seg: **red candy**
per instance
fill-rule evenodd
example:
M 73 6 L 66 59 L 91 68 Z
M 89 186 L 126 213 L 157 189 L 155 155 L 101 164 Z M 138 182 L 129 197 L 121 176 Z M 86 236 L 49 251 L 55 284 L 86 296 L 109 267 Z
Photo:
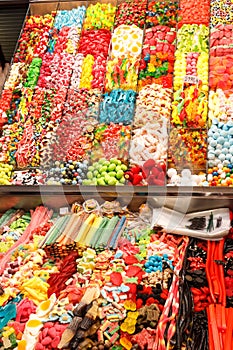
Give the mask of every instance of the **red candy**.
M 43 328 L 40 332 L 38 341 L 35 346 L 35 350 L 48 350 L 57 349 L 59 343 L 62 335 L 67 326 L 66 324 L 64 325 L 57 323 L 59 322 L 52 323 L 54 322 L 45 322 Z
M 198 2 L 198 7 L 196 1 L 194 0 L 189 1 L 183 0 L 181 0 L 179 4 L 180 7 L 179 16 L 181 18 L 179 22 L 180 25 L 185 24 L 203 24 L 207 25 L 209 24 L 210 12 L 210 1 L 208 0 L 202 0 Z
M 146 12 L 147 2 L 138 0 L 132 1 L 128 0 L 121 3 L 119 3 L 115 17 L 115 28 L 119 26 L 120 25 L 125 24 L 129 25 L 133 24 L 143 28 L 145 20 L 145 16 Z
M 135 186 L 138 185 L 146 185 L 144 184 L 151 185 L 164 186 L 165 184 L 166 165 L 165 162 L 161 161 L 162 162 L 157 163 L 152 159 L 148 159 L 143 165 L 142 167 L 138 166 L 135 166 L 129 169 L 125 174 L 125 176 L 129 183 Z
M 51 15 L 37 16 L 30 16 L 26 22 L 20 39 L 19 40 L 19 45 L 14 58 L 14 62 L 30 62 L 33 57 L 41 57 L 47 48 L 48 41 L 49 35 L 49 31 L 53 23 L 53 18 L 55 13 Z

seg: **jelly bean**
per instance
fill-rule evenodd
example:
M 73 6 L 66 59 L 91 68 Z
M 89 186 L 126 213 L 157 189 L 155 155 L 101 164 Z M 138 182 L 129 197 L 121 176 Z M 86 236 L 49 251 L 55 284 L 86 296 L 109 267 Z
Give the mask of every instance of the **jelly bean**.
M 210 23 L 211 27 L 214 27 L 219 24 L 232 24 L 233 17 L 232 16 L 233 6 L 232 2 L 225 0 L 212 0 L 211 2 L 211 6 L 210 10 L 211 14 L 211 18 Z

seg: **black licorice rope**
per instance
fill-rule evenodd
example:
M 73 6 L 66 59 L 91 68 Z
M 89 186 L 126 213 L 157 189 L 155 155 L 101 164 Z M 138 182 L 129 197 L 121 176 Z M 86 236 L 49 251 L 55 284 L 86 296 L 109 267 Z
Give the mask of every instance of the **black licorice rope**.
M 190 268 L 190 263 L 189 258 L 201 257 L 205 262 L 206 256 L 206 252 L 202 248 L 198 247 L 196 239 L 191 239 L 190 243 L 187 249 L 182 271 L 181 276 L 181 282 L 179 287 L 180 297 L 180 304 L 176 327 L 176 333 L 172 341 L 175 350 L 208 350 L 208 322 L 205 310 L 198 312 L 194 312 L 194 307 L 192 295 L 190 288 L 192 287 L 199 288 L 207 285 L 205 270 L 202 268 L 194 270 Z

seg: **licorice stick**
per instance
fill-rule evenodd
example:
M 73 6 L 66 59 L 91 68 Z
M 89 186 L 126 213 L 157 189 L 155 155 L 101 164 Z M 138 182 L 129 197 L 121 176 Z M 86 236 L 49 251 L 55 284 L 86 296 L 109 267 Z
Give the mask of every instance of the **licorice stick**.
M 4 229 L 4 226 L 10 226 L 13 222 L 14 221 L 21 217 L 24 213 L 24 210 L 17 209 L 19 210 L 14 211 L 16 210 L 6 211 L 8 212 L 4 213 L 8 215 L 3 215 L 1 219 L 3 218 L 2 223 L 2 224 L 0 222 L 0 226 L 3 225 L 0 228 L 0 234 L 2 234 Z
M 40 242 L 39 246 L 40 248 L 44 246 L 45 244 L 49 244 L 53 243 L 62 232 L 69 219 L 69 216 L 62 216 L 64 217 L 60 217 L 55 221 L 53 226 L 52 226 L 44 237 L 44 239 Z
M 52 217 L 53 211 L 41 206 L 36 208 L 34 212 L 32 210 L 31 213 L 31 220 L 29 224 L 20 238 L 14 244 L 4 255 L 0 262 L 0 273 L 2 274 L 4 270 L 7 263 L 11 257 L 13 251 L 18 248 L 21 244 L 27 244 L 31 237 L 31 235 L 35 228 L 39 226 L 43 226 Z
M 66 234 L 62 241 L 60 241 L 60 244 L 63 245 L 69 244 L 74 242 L 74 238 L 76 237 L 77 233 L 81 227 L 84 221 L 84 215 L 79 215 L 76 219 L 73 224 L 69 230 Z
M 75 228 L 71 233 L 69 236 L 72 241 L 74 242 L 75 239 L 78 233 L 87 217 L 88 214 L 86 212 L 85 215 L 80 215 L 80 217 Z
M 118 222 L 113 231 L 112 232 L 111 237 L 110 235 L 109 239 L 107 243 L 107 247 L 113 248 L 118 235 L 120 233 L 122 226 L 123 225 L 125 221 L 125 217 L 123 216 Z
M 63 244 L 63 240 L 66 240 L 66 236 L 69 236 L 70 231 L 72 231 L 73 227 L 76 225 L 78 220 L 81 215 L 82 218 L 85 214 L 80 212 L 79 213 L 75 213 L 70 215 L 70 219 L 62 234 L 57 240 L 57 241 L 59 244 Z
M 114 240 L 113 245 L 113 249 L 116 249 L 118 244 L 118 242 L 125 229 L 126 225 L 126 217 L 122 217 L 122 219 L 123 221 L 120 229 Z
M 0 218 L 0 226 L 5 225 L 8 220 L 13 216 L 16 211 L 15 209 L 10 209 L 6 211 Z
M 219 334 L 217 325 L 215 308 L 215 304 L 211 304 L 206 308 L 209 310 L 208 317 L 208 323 L 210 323 L 210 325 L 212 332 L 212 337 L 214 346 L 213 350 L 222 350 L 221 348 Z M 212 350 L 211 348 L 210 350 Z
M 220 283 L 221 289 L 221 293 L 220 297 L 221 297 L 220 301 L 223 306 L 226 307 L 226 292 L 224 274 L 224 268 L 222 264 L 219 264 L 218 267 L 219 271 L 218 278 Z M 218 242 L 218 254 L 217 259 L 221 262 L 223 262 L 224 256 L 223 258 L 223 254 L 225 239 L 223 239 Z
M 78 213 L 74 213 L 75 217 L 75 219 L 71 226 L 69 228 L 65 228 L 64 233 L 63 231 L 63 236 L 62 240 L 60 240 L 59 244 L 62 245 L 72 244 L 73 243 L 78 231 L 79 231 L 82 225 L 88 216 L 88 214 L 87 213 L 79 212 Z
M 180 244 L 176 251 L 176 257 L 177 262 L 174 268 L 174 272 L 171 286 L 170 288 L 168 297 L 165 303 L 164 308 L 160 317 L 156 331 L 156 339 L 157 347 L 154 348 L 160 350 L 165 350 L 170 348 L 170 342 L 175 333 L 176 326 L 175 324 L 178 313 L 179 307 L 179 274 L 182 268 L 183 263 L 185 255 L 185 252 L 189 242 L 189 238 L 187 236 L 183 236 L 176 245 Z M 165 340 L 165 333 L 168 325 L 167 336 L 167 347 Z M 168 324 L 169 320 L 170 322 L 169 327 Z
M 224 350 L 232 350 L 233 348 L 233 340 L 232 336 L 233 328 L 233 308 L 228 308 L 227 324 L 226 335 L 225 339 Z
M 216 321 L 218 330 L 220 345 L 221 349 L 223 349 L 223 337 L 222 320 L 222 305 L 220 304 L 216 304 L 215 307 Z
M 98 229 L 95 233 L 95 235 L 91 238 L 90 242 L 90 246 L 93 247 L 95 247 L 96 243 L 101 235 L 105 227 L 110 219 L 109 219 L 106 217 L 104 217 Z
M 106 247 L 106 246 L 108 242 L 109 238 L 114 230 L 119 220 L 119 217 L 117 216 L 113 216 L 108 222 L 104 229 L 103 229 L 102 233 L 99 237 L 95 245 L 97 247 Z
M 48 232 L 48 237 L 46 234 L 47 239 L 46 240 L 46 244 L 50 244 L 55 242 L 57 238 L 61 235 L 67 224 L 69 220 L 69 216 L 67 215 L 65 216 L 59 217 L 51 228 Z M 51 234 L 50 232 L 51 229 Z
M 220 282 L 218 279 L 218 266 L 219 266 L 216 260 L 218 260 L 218 251 L 217 242 L 213 241 L 211 242 L 212 248 L 212 252 L 210 264 L 212 276 L 211 277 L 213 285 L 213 291 L 217 302 L 220 302 L 220 298 L 221 290 Z
M 209 350 L 215 350 L 213 338 L 213 332 L 210 321 L 210 311 L 208 306 L 206 309 L 207 313 L 208 323 L 208 340 Z
M 90 245 L 90 240 L 91 242 L 92 237 L 94 237 L 97 231 L 98 230 L 103 219 L 103 217 L 97 216 L 94 221 L 91 228 L 87 234 L 85 238 L 83 243 L 88 246 Z
M 211 298 L 213 303 L 216 303 L 216 299 L 214 293 L 212 282 L 212 278 L 211 271 L 212 273 L 211 264 L 211 260 L 213 257 L 212 252 L 212 248 L 211 241 L 208 240 L 207 247 L 207 253 L 206 266 L 205 268 L 206 272 L 206 276 L 209 287 L 210 293 Z
M 93 223 L 96 217 L 94 213 L 91 213 L 86 219 L 83 223 L 76 236 L 74 240 L 76 242 L 82 243 L 88 233 L 89 229 L 90 231 L 91 226 Z

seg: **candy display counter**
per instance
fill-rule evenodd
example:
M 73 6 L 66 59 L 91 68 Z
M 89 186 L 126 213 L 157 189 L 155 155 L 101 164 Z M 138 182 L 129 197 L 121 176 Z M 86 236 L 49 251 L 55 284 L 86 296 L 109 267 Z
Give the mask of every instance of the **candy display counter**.
M 233 198 L 232 119 L 231 107 L 232 91 L 231 42 L 232 18 L 230 1 L 207 1 L 156 1 L 31 1 L 0 101 L 0 349 L 33 350 L 67 349 L 120 350 L 231 350 L 233 322 L 232 265 L 233 248 L 232 223 Z
M 10 71 L 5 83 L 0 102 L 1 147 L 0 152 L 1 170 L 4 175 L 0 181 L 2 185 L 34 184 L 93 185 L 182 186 L 188 183 L 194 186 L 232 186 L 232 120 L 230 103 L 231 99 L 231 21 L 226 10 L 221 11 L 222 23 L 218 23 L 215 2 L 202 1 L 200 5 L 204 12 L 199 18 L 199 6 L 193 6 L 189 15 L 190 8 L 185 1 L 151 1 L 147 2 L 127 1 L 98 1 L 76 2 L 60 1 L 32 2 L 15 53 Z

